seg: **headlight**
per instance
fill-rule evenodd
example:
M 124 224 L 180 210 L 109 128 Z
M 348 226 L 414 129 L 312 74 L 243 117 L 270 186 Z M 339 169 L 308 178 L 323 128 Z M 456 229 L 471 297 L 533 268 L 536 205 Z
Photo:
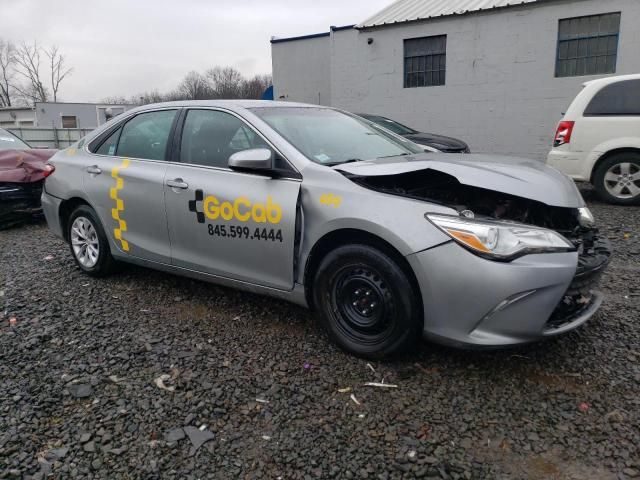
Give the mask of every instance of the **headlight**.
M 578 208 L 578 219 L 579 223 L 582 227 L 589 228 L 594 226 L 595 220 L 593 215 L 590 210 L 586 207 Z
M 437 214 L 425 214 L 426 218 L 461 245 L 475 253 L 497 260 L 511 260 L 519 256 L 532 253 L 574 251 L 575 247 L 566 238 L 551 230 L 521 224 L 498 221 L 482 221 Z

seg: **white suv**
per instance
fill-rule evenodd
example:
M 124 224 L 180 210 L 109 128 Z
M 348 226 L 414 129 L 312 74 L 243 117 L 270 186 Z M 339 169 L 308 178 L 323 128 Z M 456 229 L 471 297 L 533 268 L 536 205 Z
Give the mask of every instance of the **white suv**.
M 640 74 L 605 78 L 585 83 L 584 88 L 575 98 L 557 129 L 554 142 L 554 147 L 548 155 L 547 163 L 568 175 L 575 180 L 591 182 L 601 197 L 608 202 L 624 205 L 640 204 Z

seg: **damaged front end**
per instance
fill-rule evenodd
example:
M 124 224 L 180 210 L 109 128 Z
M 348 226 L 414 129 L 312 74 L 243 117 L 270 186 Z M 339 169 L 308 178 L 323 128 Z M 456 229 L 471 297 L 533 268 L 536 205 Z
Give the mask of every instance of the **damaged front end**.
M 42 213 L 40 198 L 42 193 L 45 178 L 53 172 L 54 167 L 47 163 L 48 159 L 55 154 L 56 150 L 47 149 L 39 150 L 34 149 L 16 150 L 0 150 L 0 229 L 5 229 L 29 220 Z
M 40 198 L 42 194 L 44 180 L 30 183 L 22 183 L 0 182 L 0 230 L 8 228 L 23 223 L 27 220 L 40 216 L 42 213 Z
M 346 173 L 347 177 L 360 186 L 380 192 L 429 202 L 455 209 L 460 217 L 485 221 L 515 222 L 555 231 L 569 241 L 578 253 L 578 260 L 575 277 L 559 304 L 547 322 L 544 334 L 549 335 L 559 333 L 579 321 L 583 315 L 592 314 L 601 301 L 601 296 L 596 290 L 600 277 L 611 257 L 610 243 L 599 234 L 587 209 L 579 206 L 565 207 L 548 205 L 538 200 L 461 183 L 455 176 L 438 170 L 425 169 L 390 175 L 374 175 L 368 176 Z

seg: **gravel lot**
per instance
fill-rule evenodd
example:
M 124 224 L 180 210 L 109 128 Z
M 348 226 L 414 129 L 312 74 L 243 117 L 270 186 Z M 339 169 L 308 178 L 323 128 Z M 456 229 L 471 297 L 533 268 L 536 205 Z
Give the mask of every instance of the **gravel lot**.
M 66 245 L 51 235 L 42 223 L 0 232 L 0 382 L 0 477 L 113 478 L 390 478 L 607 479 L 640 478 L 640 208 L 621 208 L 601 204 L 588 189 L 585 194 L 602 229 L 614 244 L 615 256 L 602 284 L 607 297 L 599 315 L 580 330 L 559 339 L 508 351 L 464 352 L 424 343 L 419 353 L 391 362 L 370 364 L 333 348 L 308 312 L 290 304 L 132 266 L 107 279 L 89 279 L 75 267 Z M 398 385 L 397 390 L 366 387 L 362 383 L 381 380 Z

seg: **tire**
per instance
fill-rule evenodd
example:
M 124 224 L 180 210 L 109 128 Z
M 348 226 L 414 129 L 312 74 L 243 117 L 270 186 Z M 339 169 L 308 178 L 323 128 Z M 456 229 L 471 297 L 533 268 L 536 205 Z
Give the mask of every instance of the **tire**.
M 630 152 L 615 154 L 608 158 L 599 165 L 594 174 L 594 186 L 600 197 L 606 202 L 619 205 L 635 205 L 640 204 L 640 154 Z
M 100 277 L 108 275 L 114 271 L 116 263 L 111 254 L 109 243 L 103 228 L 94 210 L 86 205 L 80 205 L 71 213 L 67 226 L 67 231 L 71 253 L 78 267 L 90 276 Z
M 423 322 L 419 298 L 407 274 L 391 257 L 379 250 L 367 245 L 354 245 L 341 246 L 327 254 L 320 263 L 314 278 L 313 299 L 321 323 L 332 340 L 341 348 L 357 356 L 366 358 L 379 359 L 412 350 L 420 340 Z

